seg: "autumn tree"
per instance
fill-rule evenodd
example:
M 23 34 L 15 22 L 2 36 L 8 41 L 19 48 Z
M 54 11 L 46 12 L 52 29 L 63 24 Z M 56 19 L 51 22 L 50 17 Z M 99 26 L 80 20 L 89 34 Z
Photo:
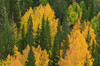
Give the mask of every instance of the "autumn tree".
M 35 61 L 36 59 L 35 65 L 38 66 L 49 66 L 49 54 L 47 54 L 46 50 L 41 50 L 41 48 L 39 44 L 37 48 L 33 47 L 32 48 L 33 53 L 34 51 Z
M 73 4 L 69 6 L 68 10 L 66 11 L 67 15 L 67 17 L 66 17 L 69 22 L 69 25 L 74 25 L 75 23 L 75 21 L 76 23 L 79 18 L 81 21 L 82 14 L 82 10 L 78 4 L 79 3 L 73 2 Z
M 71 35 L 68 35 L 69 42 L 68 40 L 69 44 L 69 48 L 66 53 L 66 55 L 64 59 L 62 58 L 60 58 L 60 63 L 59 61 L 60 66 L 65 66 L 70 65 L 71 66 L 76 65 L 77 66 L 81 66 L 85 65 L 86 62 L 89 66 L 92 66 L 93 62 L 92 63 L 93 60 L 91 54 L 88 49 L 88 45 L 84 36 L 81 32 L 80 27 L 81 29 L 81 24 L 79 20 L 75 25 L 72 30 Z M 87 57 L 87 62 L 86 60 Z M 76 60 L 77 58 L 77 62 Z
M 1 61 L 0 66 L 25 66 L 25 61 L 26 63 L 28 55 L 30 48 L 28 44 L 27 47 L 23 50 L 22 54 L 23 53 L 22 55 L 19 51 L 18 53 L 18 49 L 15 45 L 14 47 L 13 51 L 14 49 L 14 55 L 8 55 L 8 58 L 7 56 L 6 60 Z
M 35 11 L 34 12 L 32 8 L 31 8 L 28 10 L 27 11 L 23 17 L 21 19 L 21 23 L 20 21 L 21 25 L 20 29 L 22 29 L 22 28 L 24 24 L 25 30 L 25 35 L 27 32 L 27 23 L 30 15 L 30 13 L 32 17 L 33 27 L 34 32 L 33 33 L 33 34 L 35 38 L 37 34 L 36 34 L 39 26 L 40 31 L 42 28 L 42 24 L 43 14 L 44 16 L 45 14 L 44 19 L 46 22 L 48 17 L 48 19 L 50 28 L 50 32 L 51 42 L 50 41 L 51 45 L 52 46 L 53 46 L 54 38 L 55 35 L 57 31 L 58 19 L 55 19 L 55 15 L 54 11 L 53 11 L 48 3 L 47 2 L 46 6 L 44 6 L 40 5 L 36 7 Z M 47 39 L 46 38 L 46 40 L 47 40 Z

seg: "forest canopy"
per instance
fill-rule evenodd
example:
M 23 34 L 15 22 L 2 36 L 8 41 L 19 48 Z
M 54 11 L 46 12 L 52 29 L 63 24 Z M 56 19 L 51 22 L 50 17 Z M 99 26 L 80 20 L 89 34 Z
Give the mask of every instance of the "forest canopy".
M 100 66 L 100 0 L 0 0 L 0 66 Z

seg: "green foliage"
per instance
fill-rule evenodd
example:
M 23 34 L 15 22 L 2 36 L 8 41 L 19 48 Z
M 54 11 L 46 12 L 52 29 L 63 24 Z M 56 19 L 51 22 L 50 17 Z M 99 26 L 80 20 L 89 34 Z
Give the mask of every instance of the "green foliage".
M 39 0 L 40 3 L 45 6 L 47 4 L 47 0 Z
M 14 21 L 16 23 L 18 28 L 20 27 L 19 22 L 21 20 L 20 11 L 20 2 L 17 0 L 10 0 L 10 14 L 9 15 L 13 23 Z
M 41 38 L 40 40 L 40 34 L 41 32 L 39 28 L 39 25 L 38 27 L 37 34 L 35 38 L 35 47 L 37 47 L 40 43 Z
M 21 31 L 21 38 L 19 46 L 19 51 L 22 52 L 23 48 L 24 50 L 27 45 L 26 42 L 26 38 L 25 33 L 24 24 Z
M 90 24 L 91 22 L 92 26 L 95 31 L 95 33 L 97 33 L 98 25 L 98 21 L 97 17 L 93 17 L 95 18 L 92 18 Z
M 84 21 L 84 20 L 88 20 L 88 17 L 86 7 L 84 1 L 82 1 L 80 2 L 80 6 L 82 9 L 82 16 L 81 20 Z
M 48 53 L 49 53 L 49 52 L 51 48 L 51 41 L 50 32 L 50 28 L 48 19 L 47 17 L 47 21 L 44 20 L 44 16 L 43 15 L 42 24 L 42 29 L 40 35 L 41 40 L 40 41 L 40 45 L 43 50 L 46 49 Z
M 98 22 L 97 20 L 98 23 L 97 30 L 96 36 L 97 34 L 97 44 L 94 57 L 95 59 L 93 65 L 94 66 L 99 66 L 100 64 L 100 13 L 98 13 L 97 18 Z
M 33 0 L 21 0 L 20 5 L 21 9 L 20 7 L 21 11 L 21 15 L 23 16 L 27 10 L 28 9 L 31 7 L 33 7 Z
M 31 47 L 28 57 L 28 61 L 27 61 L 25 66 L 35 66 L 35 61 L 34 54 L 32 50 L 32 49 Z
M 5 59 L 9 53 L 10 54 L 12 55 L 13 54 L 13 50 L 12 52 L 15 42 L 15 38 L 12 28 L 11 30 L 12 27 L 8 20 L 8 18 L 9 17 L 5 16 L 5 21 L 3 29 L 1 33 L 1 37 L 0 50 L 0 58 Z
M 81 19 L 82 15 L 82 10 L 78 4 L 79 3 L 73 2 L 73 4 L 69 6 L 68 10 L 66 12 L 67 18 L 69 22 L 70 25 L 74 25 L 77 21 L 79 19 Z
M 61 42 L 61 33 L 60 24 L 60 20 L 58 23 L 57 32 L 54 39 L 54 44 L 52 54 L 51 61 L 50 65 L 52 66 L 55 65 L 53 66 L 58 66 L 58 62 L 60 59 L 60 54 Z
M 66 15 L 67 3 L 65 0 L 49 0 L 49 2 L 52 8 L 54 9 L 56 17 L 60 19 L 61 23 L 63 21 Z
M 34 46 L 34 42 L 33 33 L 34 32 L 33 29 L 32 17 L 30 15 L 28 22 L 28 24 L 26 36 L 26 43 L 30 45 L 28 46 Z

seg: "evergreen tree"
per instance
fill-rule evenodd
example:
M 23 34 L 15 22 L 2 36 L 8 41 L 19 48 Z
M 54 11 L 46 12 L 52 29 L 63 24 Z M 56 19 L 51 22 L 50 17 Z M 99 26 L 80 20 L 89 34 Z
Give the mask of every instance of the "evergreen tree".
M 90 21 L 94 16 L 94 0 L 89 0 L 88 12 L 89 16 L 88 17 Z
M 31 14 L 28 21 L 28 24 L 26 36 L 26 44 L 29 44 L 30 48 L 31 46 L 30 51 L 28 57 L 28 62 L 26 62 L 26 66 L 34 66 L 35 65 L 34 54 L 32 50 L 32 46 L 34 46 L 34 41 L 33 34 L 34 30 L 33 32 L 33 26 Z
M 40 4 L 39 0 L 33 0 L 33 7 L 35 7 L 39 5 Z
M 63 23 L 62 24 L 62 33 L 61 40 L 63 44 L 64 45 L 60 48 L 62 49 L 64 54 L 63 53 L 63 58 L 66 52 L 66 49 L 68 49 L 68 36 L 67 36 L 70 32 L 72 30 L 73 26 L 69 26 L 68 23 L 70 22 L 65 19 Z
M 34 30 L 33 32 L 33 26 L 31 14 L 28 21 L 28 24 L 26 36 L 26 43 L 30 45 L 28 46 L 34 46 L 34 42 L 33 35 Z
M 40 45 L 43 50 L 46 49 L 49 54 L 49 51 L 51 47 L 51 43 L 50 32 L 50 28 L 48 19 L 47 17 L 47 21 L 44 20 L 44 16 L 43 15 L 42 24 L 42 29 L 40 35 L 41 40 L 40 41 Z
M 3 29 L 1 34 L 1 38 L 0 51 L 0 58 L 5 59 L 9 53 L 10 54 L 12 55 L 13 54 L 13 50 L 12 52 L 15 42 L 15 38 L 13 32 L 11 28 L 12 27 L 11 24 L 8 19 L 8 13 L 5 9 L 4 12 L 4 20 L 5 18 Z
M 60 58 L 60 54 L 61 42 L 61 35 L 60 24 L 60 20 L 58 23 L 57 32 L 55 36 L 53 49 L 51 58 L 51 62 L 50 65 L 53 66 L 58 66 L 58 62 Z
M 45 41 L 44 37 L 45 39 L 45 23 L 44 16 L 43 14 L 42 23 L 42 27 L 40 35 L 40 40 L 41 38 L 40 43 L 40 45 L 43 51 L 43 49 L 46 49 L 45 45 L 46 47 Z
M 22 17 L 24 15 L 28 8 L 29 9 L 31 7 L 33 7 L 33 0 L 21 0 L 20 4 L 21 6 L 21 11 Z
M 97 44 L 94 57 L 95 59 L 93 65 L 94 66 L 100 66 L 100 62 L 99 64 L 100 60 L 100 14 L 99 12 L 97 16 L 98 21 L 97 25 L 98 23 L 97 34 Z
M 48 1 L 53 9 L 54 9 L 56 17 L 60 19 L 61 23 L 64 19 L 65 15 L 66 16 L 65 12 L 66 13 L 67 6 L 67 2 L 64 0 L 48 0 Z
M 22 52 L 23 48 L 24 50 L 27 45 L 26 42 L 26 38 L 25 33 L 24 24 L 21 31 L 21 38 L 19 46 L 19 51 Z
M 20 1 L 18 0 L 10 0 L 10 14 L 9 15 L 13 23 L 13 20 L 17 25 L 18 29 L 20 27 L 19 22 L 21 20 L 20 16 L 21 18 L 20 13 Z
M 38 26 L 37 35 L 36 34 L 35 43 L 35 47 L 37 47 L 40 43 L 40 32 L 41 32 L 39 28 L 39 24 Z
M 45 38 L 44 38 L 46 43 L 44 44 L 46 44 L 46 48 L 47 52 L 51 49 L 51 41 L 50 32 L 50 28 L 48 19 L 47 17 L 46 25 L 45 29 L 46 28 L 45 34 Z
M 88 20 L 88 17 L 86 7 L 84 1 L 82 1 L 80 2 L 80 6 L 82 9 L 82 18 L 81 19 L 83 23 L 84 20 Z

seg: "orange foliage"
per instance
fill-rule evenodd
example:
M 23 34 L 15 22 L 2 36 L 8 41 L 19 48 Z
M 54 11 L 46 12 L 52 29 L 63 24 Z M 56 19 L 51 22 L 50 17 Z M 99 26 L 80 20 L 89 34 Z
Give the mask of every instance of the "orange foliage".
M 36 66 L 48 66 L 49 58 L 49 54 L 47 54 L 46 50 L 44 50 L 42 51 L 40 47 L 40 44 L 37 48 L 33 47 L 32 46 L 32 50 L 33 50 L 36 62 L 35 63 Z
M 71 35 L 68 35 L 69 41 L 69 48 L 66 53 L 66 55 L 64 59 L 62 58 L 60 58 L 59 65 L 62 66 L 84 66 L 85 62 L 86 64 L 87 62 L 89 66 L 92 66 L 93 62 L 93 60 L 91 54 L 88 49 L 88 45 L 86 41 L 86 36 L 83 36 L 88 34 L 84 34 L 84 31 L 87 32 L 89 31 L 84 30 L 81 34 L 80 26 L 81 27 L 82 27 L 80 22 L 78 19 L 78 21 L 75 25 L 72 30 Z M 90 28 L 91 32 L 90 30 L 90 33 L 94 31 Z M 88 62 L 86 60 L 87 57 Z M 93 35 L 95 34 L 90 34 Z
M 12 56 L 8 55 L 7 59 L 4 61 L 3 60 L 2 66 L 25 66 L 25 61 L 26 63 L 28 55 L 30 48 L 28 44 L 27 47 L 23 50 L 23 54 L 22 55 L 19 51 L 18 53 L 18 49 L 15 45 L 14 48 L 14 55 Z

